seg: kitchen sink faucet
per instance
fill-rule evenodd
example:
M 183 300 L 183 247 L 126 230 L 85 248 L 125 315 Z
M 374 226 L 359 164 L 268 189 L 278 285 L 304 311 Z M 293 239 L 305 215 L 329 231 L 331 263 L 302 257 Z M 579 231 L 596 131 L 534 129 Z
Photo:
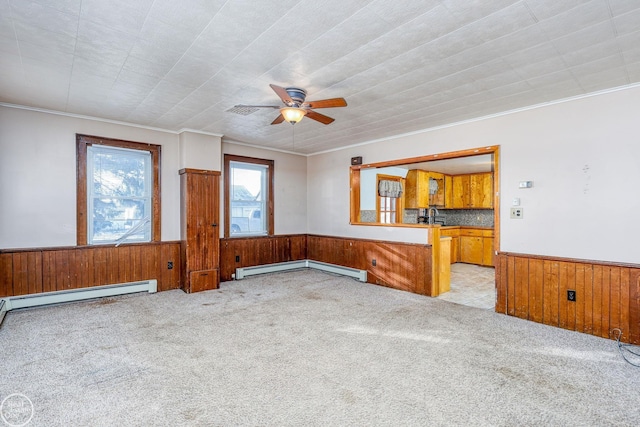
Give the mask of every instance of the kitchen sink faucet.
M 429 207 L 428 210 L 428 224 L 434 224 L 435 222 L 435 216 L 440 214 L 439 213 L 436 207 Z

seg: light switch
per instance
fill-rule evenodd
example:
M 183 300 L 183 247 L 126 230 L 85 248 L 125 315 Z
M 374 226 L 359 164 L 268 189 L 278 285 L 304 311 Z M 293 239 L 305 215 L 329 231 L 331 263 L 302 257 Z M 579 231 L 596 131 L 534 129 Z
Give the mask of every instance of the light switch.
M 520 198 L 513 198 L 512 203 L 513 206 L 520 206 Z

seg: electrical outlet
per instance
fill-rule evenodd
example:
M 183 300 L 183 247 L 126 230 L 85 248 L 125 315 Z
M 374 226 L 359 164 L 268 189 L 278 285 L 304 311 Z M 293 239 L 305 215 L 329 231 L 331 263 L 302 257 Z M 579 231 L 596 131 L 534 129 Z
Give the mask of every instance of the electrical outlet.
M 373 259 L 372 261 L 372 265 L 375 266 L 376 266 L 376 259 Z
M 568 290 L 567 293 L 567 297 L 568 301 L 576 302 L 576 291 L 574 290 Z
M 237 255 L 235 257 L 235 262 L 240 262 L 240 257 L 241 256 Z
M 167 269 L 171 270 L 172 268 L 173 270 L 173 263 L 172 261 L 168 261 L 167 265 Z
M 510 208 L 510 218 L 513 219 L 522 219 L 523 217 L 523 208 Z

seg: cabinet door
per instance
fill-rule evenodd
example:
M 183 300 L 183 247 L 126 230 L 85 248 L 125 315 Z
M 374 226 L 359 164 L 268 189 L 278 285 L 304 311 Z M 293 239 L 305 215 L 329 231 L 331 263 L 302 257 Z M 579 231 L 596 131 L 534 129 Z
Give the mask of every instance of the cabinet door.
M 464 263 L 476 264 L 477 265 L 482 265 L 483 261 L 483 237 L 461 236 L 460 239 L 460 261 Z
M 450 262 L 452 264 L 460 261 L 459 256 L 460 238 L 458 237 L 452 237 L 450 252 L 451 253 Z
M 493 237 L 483 237 L 483 260 L 482 264 L 486 266 L 494 266 L 493 255 L 494 257 L 493 248 L 494 246 L 493 241 Z
M 458 175 L 452 177 L 453 191 L 453 208 L 465 208 L 469 206 L 470 179 L 469 175 Z
M 493 173 L 481 173 L 479 174 L 474 174 L 470 175 L 470 207 L 479 208 L 491 208 L 493 205 Z
M 216 269 L 212 270 L 208 270 L 194 271 L 189 274 L 190 278 L 190 286 L 189 293 L 197 292 L 214 289 L 217 289 L 219 281 L 218 278 L 219 271 Z
M 445 208 L 453 208 L 453 177 L 445 174 L 444 179 L 445 193 L 445 197 L 444 204 Z

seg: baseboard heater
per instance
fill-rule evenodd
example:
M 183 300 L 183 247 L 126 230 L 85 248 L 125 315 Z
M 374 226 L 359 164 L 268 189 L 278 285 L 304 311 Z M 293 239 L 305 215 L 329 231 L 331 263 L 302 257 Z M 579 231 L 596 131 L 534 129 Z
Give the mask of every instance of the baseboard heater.
M 239 280 L 249 276 L 305 268 L 309 268 L 351 277 L 363 282 L 367 282 L 367 271 L 338 265 L 309 260 L 294 261 L 239 268 L 236 268 L 235 279 Z
M 126 283 L 83 288 L 60 291 L 48 292 L 9 297 L 0 300 L 0 325 L 6 313 L 15 309 L 26 308 L 77 301 L 142 292 L 146 292 L 153 293 L 157 292 L 157 280 L 152 280 Z

